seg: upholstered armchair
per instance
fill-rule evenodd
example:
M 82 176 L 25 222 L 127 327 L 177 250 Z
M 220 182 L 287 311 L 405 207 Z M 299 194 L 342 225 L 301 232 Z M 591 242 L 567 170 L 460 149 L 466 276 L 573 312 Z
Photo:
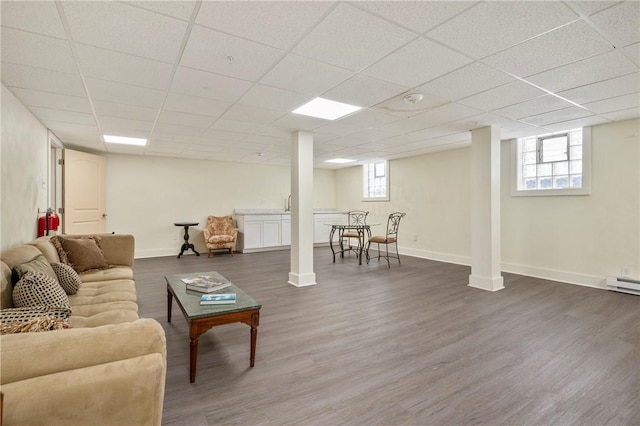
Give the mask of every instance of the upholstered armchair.
M 208 216 L 205 228 L 203 232 L 206 246 L 208 249 L 208 257 L 211 257 L 212 250 L 223 249 L 228 249 L 232 257 L 236 245 L 238 230 L 235 226 L 231 216 L 218 217 L 214 216 Z

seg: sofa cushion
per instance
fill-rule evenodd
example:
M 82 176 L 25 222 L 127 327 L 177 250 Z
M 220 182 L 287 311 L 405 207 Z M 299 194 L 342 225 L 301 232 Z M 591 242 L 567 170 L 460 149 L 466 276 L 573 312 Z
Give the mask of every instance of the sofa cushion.
M 19 280 L 13 290 L 13 302 L 16 307 L 45 306 L 65 307 L 70 308 L 69 298 L 57 281 L 44 273 L 37 271 L 29 271 Z
M 101 270 L 95 270 L 84 272 L 79 274 L 81 279 L 83 283 L 100 282 L 116 280 L 133 280 L 133 271 L 131 267 L 125 266 L 113 266 L 112 268 Z
M 71 266 L 61 263 L 52 263 L 51 266 L 55 273 L 58 279 L 59 284 L 64 290 L 67 295 L 71 295 L 76 294 L 82 282 L 79 276 L 75 270 Z
M 24 321 L 15 321 L 7 323 L 0 323 L 0 334 L 11 334 L 33 332 L 41 332 L 71 328 L 71 326 L 68 320 L 49 316 L 43 316 Z
M 110 267 L 105 260 L 104 255 L 95 238 L 68 238 L 58 237 L 70 264 L 77 272 L 83 272 L 96 269 L 106 269 Z
M 34 306 L 30 307 L 20 308 L 9 308 L 0 310 L 0 323 L 8 323 L 16 321 L 20 321 L 24 322 L 36 318 L 46 316 L 63 319 L 68 319 L 71 314 L 71 309 L 64 307 Z
M 46 259 L 42 254 L 38 254 L 38 255 L 26 262 L 18 264 L 13 267 L 13 271 L 12 280 L 15 285 L 27 272 L 35 271 L 40 272 L 45 274 L 50 277 L 57 283 L 57 276 L 55 272 L 49 263 Z

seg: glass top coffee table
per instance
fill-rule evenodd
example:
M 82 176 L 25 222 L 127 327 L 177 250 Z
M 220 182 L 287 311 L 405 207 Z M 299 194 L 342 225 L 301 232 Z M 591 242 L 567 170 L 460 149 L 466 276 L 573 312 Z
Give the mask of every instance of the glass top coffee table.
M 168 299 L 167 312 L 168 322 L 171 322 L 172 304 L 174 297 L 189 325 L 190 345 L 190 383 L 195 382 L 198 341 L 199 337 L 214 326 L 238 322 L 245 323 L 251 327 L 250 338 L 251 336 L 250 367 L 254 367 L 257 336 L 257 328 L 259 324 L 259 313 L 261 305 L 235 285 L 223 289 L 209 294 L 224 293 L 236 293 L 236 303 L 232 304 L 208 305 L 200 306 L 200 299 L 203 293 L 188 290 L 185 283 L 180 280 L 186 278 L 192 278 L 205 275 L 217 278 L 224 279 L 217 271 L 185 274 L 167 275 L 165 279 L 167 283 L 167 295 Z

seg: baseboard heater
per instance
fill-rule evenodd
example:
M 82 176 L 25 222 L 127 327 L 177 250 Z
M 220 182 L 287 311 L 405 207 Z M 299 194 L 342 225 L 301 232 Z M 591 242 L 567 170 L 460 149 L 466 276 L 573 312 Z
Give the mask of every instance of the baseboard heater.
M 607 289 L 614 291 L 622 292 L 636 295 L 640 295 L 640 281 L 632 279 L 618 277 L 608 276 L 606 280 Z

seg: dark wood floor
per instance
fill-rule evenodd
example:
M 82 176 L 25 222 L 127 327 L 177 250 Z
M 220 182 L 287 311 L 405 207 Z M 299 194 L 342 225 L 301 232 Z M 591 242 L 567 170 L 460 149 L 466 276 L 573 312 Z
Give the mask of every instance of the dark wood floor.
M 506 289 L 493 293 L 467 287 L 470 268 L 409 257 L 388 269 L 385 262 L 359 266 L 353 254 L 333 264 L 328 247 L 315 250 L 316 287 L 297 288 L 287 284 L 290 252 L 203 256 L 171 257 L 135 260 L 135 270 L 141 316 L 156 318 L 167 330 L 168 364 L 163 425 L 339 425 L 343 424 L 380 425 L 640 425 L 640 297 L 508 274 L 504 274 Z M 213 328 L 200 338 L 197 379 L 190 385 L 188 329 L 181 312 L 175 306 L 173 323 L 167 324 L 165 274 L 205 271 L 218 270 L 262 304 L 255 368 L 249 369 L 249 327 L 240 323 Z

